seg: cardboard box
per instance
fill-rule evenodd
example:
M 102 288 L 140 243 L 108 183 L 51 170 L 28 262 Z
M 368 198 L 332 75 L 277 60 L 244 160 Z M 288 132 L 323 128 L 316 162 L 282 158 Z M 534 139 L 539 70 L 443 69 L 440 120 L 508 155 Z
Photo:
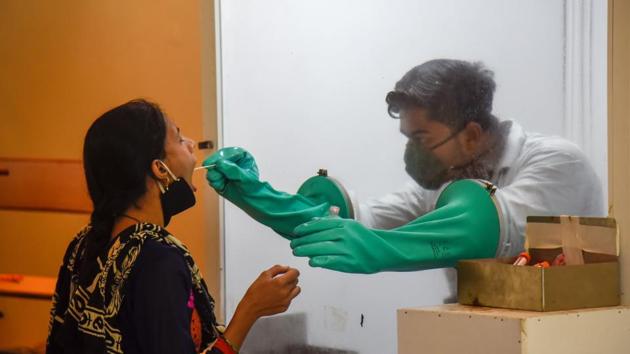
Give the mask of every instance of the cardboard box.
M 565 253 L 567 265 L 544 268 L 512 265 L 516 257 L 505 259 L 462 260 L 458 264 L 458 300 L 460 304 L 538 311 L 551 311 L 620 305 L 620 283 L 618 258 L 619 242 L 617 225 L 613 218 L 562 217 L 529 217 L 526 232 L 526 246 L 532 258 L 530 265 L 545 260 L 551 263 L 558 254 Z

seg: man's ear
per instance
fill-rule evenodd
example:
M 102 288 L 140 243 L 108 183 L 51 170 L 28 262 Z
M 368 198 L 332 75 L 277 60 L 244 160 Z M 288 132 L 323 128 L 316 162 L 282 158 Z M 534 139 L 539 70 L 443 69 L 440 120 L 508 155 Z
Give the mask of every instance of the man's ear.
M 466 153 L 472 155 L 476 153 L 483 137 L 483 130 L 480 124 L 476 122 L 469 122 L 466 126 L 462 132 L 462 139 L 461 143 L 463 148 Z

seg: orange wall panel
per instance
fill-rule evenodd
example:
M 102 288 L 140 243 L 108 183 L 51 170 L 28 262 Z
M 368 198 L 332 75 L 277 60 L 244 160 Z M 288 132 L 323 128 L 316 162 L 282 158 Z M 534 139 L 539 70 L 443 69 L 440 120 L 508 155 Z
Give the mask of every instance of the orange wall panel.
M 212 0 L 151 0 L 117 1 L 72 0 L 56 1 L 34 0 L 2 0 L 0 4 L 0 148 L 0 157 L 10 158 L 63 159 L 80 160 L 84 135 L 91 122 L 106 110 L 134 98 L 142 97 L 159 103 L 171 119 L 192 139 L 216 139 L 216 105 L 214 75 L 214 44 Z M 24 211 L 0 211 L 0 273 L 14 272 L 55 276 L 66 246 L 70 239 L 88 220 L 89 215 Z M 175 219 L 168 229 L 189 246 L 204 275 L 215 298 L 219 299 L 219 275 L 218 201 L 216 195 L 207 188 L 202 174 L 197 174 L 194 182 L 200 190 L 197 194 L 198 204 L 194 209 Z M 45 339 L 49 305 L 43 301 L 26 312 L 17 305 L 21 301 L 0 298 L 0 311 L 5 312 L 5 318 L 0 320 L 0 348 L 24 344 L 32 344 Z M 201 159 L 209 152 L 199 152 L 197 157 Z

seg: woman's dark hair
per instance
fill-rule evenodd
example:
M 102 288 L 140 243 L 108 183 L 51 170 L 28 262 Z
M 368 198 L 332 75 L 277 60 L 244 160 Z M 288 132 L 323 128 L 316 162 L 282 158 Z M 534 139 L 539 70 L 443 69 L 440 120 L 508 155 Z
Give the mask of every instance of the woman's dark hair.
M 484 130 L 492 128 L 498 120 L 492 115 L 493 96 L 495 89 L 495 84 L 492 72 L 481 63 L 472 63 L 460 60 L 444 59 L 436 59 L 424 63 L 411 69 L 395 84 L 395 90 L 388 93 L 386 99 L 389 115 L 397 119 L 401 110 L 411 107 L 424 108 L 428 110 L 429 118 L 445 124 L 454 129 L 463 128 L 468 122 L 478 122 Z
M 82 268 L 91 273 L 94 269 L 96 258 L 109 243 L 115 218 L 123 213 L 146 193 L 146 177 L 152 175 L 151 168 L 152 161 L 163 158 L 166 133 L 166 122 L 163 113 L 157 104 L 138 98 L 110 110 L 95 120 L 88 130 L 84 140 L 83 156 L 84 170 L 89 194 L 93 204 L 93 211 L 91 215 L 91 229 L 87 235 Z

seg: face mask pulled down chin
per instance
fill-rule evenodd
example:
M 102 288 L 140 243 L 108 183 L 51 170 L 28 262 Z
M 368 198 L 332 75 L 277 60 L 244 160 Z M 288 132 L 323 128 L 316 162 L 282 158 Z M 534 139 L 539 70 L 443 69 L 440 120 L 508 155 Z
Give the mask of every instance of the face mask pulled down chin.
M 164 186 L 161 182 L 158 181 L 158 185 L 160 189 L 161 193 L 160 197 L 165 227 L 169 224 L 172 217 L 190 208 L 195 205 L 196 199 L 193 191 L 189 184 L 181 177 L 176 177 L 164 163 L 162 163 L 172 181 L 168 186 Z
M 421 186 L 426 189 L 433 190 L 438 190 L 445 182 L 462 179 L 477 179 L 490 180 L 491 174 L 482 161 L 475 159 L 465 165 L 459 166 L 447 166 L 429 149 L 410 141 L 406 147 L 404 158 L 407 173 Z

